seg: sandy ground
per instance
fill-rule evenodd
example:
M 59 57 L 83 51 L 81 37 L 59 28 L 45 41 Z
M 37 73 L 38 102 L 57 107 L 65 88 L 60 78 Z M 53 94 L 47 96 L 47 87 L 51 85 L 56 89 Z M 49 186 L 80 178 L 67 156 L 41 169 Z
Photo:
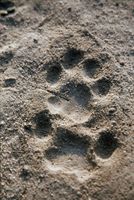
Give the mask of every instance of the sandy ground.
M 133 69 L 134 65 L 134 0 L 128 0 L 44 0 L 14 1 L 0 0 L 0 118 L 1 152 L 1 200 L 134 200 L 134 194 L 134 128 L 133 124 L 134 110 L 134 73 Z

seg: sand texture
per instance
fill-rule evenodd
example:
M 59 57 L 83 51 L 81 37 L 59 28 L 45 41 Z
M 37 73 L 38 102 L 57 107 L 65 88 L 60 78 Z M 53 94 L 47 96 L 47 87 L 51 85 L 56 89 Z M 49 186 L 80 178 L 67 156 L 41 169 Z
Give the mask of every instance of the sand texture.
M 134 200 L 134 195 L 134 84 L 134 0 L 128 0 L 13 0 L 0 0 L 0 132 L 1 166 L 0 170 L 1 178 L 1 200 Z

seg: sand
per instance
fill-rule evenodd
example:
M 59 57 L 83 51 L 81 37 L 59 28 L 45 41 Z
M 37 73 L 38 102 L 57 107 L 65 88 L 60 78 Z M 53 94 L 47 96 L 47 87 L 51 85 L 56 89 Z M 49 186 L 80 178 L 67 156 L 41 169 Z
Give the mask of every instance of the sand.
M 1 200 L 134 200 L 134 159 L 133 155 L 134 145 L 133 123 L 134 111 L 134 70 L 134 4 L 133 0 L 60 0 L 53 1 L 49 0 L 14 0 L 0 0 L 0 107 L 1 163 Z

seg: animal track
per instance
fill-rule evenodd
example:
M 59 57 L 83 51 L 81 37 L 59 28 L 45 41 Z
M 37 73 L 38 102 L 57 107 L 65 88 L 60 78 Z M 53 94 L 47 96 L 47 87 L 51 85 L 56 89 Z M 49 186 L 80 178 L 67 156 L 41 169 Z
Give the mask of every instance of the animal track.
M 98 95 L 107 95 L 110 89 L 111 85 L 111 84 L 110 80 L 104 77 L 100 79 L 95 83 L 94 89 L 95 91 Z
M 60 114 L 60 115 L 65 117 L 63 118 L 69 119 L 73 121 L 73 125 L 77 120 L 77 123 L 82 123 L 88 120 L 89 116 L 89 113 L 85 110 L 87 109 L 83 109 L 83 107 L 75 105 L 75 101 L 74 104 L 71 100 L 71 102 L 56 96 L 50 96 L 52 97 L 48 98 L 48 107 L 51 113 L 54 114 Z
M 90 89 L 86 84 L 82 83 L 76 83 L 72 81 L 73 82 L 70 82 L 63 86 L 61 90 L 61 93 L 72 98 L 72 99 L 76 101 L 76 103 L 80 105 L 81 106 L 86 106 L 91 98 L 91 94 Z
M 83 57 L 84 56 L 84 52 L 78 49 L 74 48 L 68 48 L 67 51 L 63 57 L 63 64 L 66 69 L 70 69 L 76 64 L 78 64 Z
M 98 60 L 94 59 L 87 59 L 86 61 L 85 59 L 84 66 L 84 70 L 86 74 L 87 75 L 92 78 L 93 77 L 95 76 L 97 72 L 101 67 L 101 66 Z
M 110 157 L 118 146 L 120 145 L 118 145 L 118 141 L 115 137 L 113 133 L 109 132 L 103 132 L 101 133 L 96 145 L 95 150 L 96 154 L 100 157 L 104 159 L 106 159 Z
M 95 144 L 91 138 L 92 136 L 90 131 L 93 127 L 97 138 L 96 125 L 96 118 L 91 120 L 91 116 L 97 114 L 93 111 L 98 108 L 96 104 L 102 100 L 109 93 L 111 86 L 110 78 L 102 77 L 102 67 L 105 71 L 104 67 L 98 58 L 89 58 L 84 51 L 73 47 L 67 49 L 65 54 L 60 55 L 58 59 L 45 65 L 46 78 L 47 82 L 51 83 L 47 89 L 47 101 L 46 105 L 48 110 L 42 111 L 36 114 L 33 120 L 35 126 L 34 131 L 37 137 L 43 137 L 51 134 L 51 138 L 44 151 L 44 164 L 48 171 L 52 173 L 66 174 L 75 176 L 80 181 L 86 181 L 96 169 L 97 162 L 101 162 L 101 159 L 109 159 L 118 146 L 118 142 L 111 132 L 104 132 L 100 134 L 98 139 Z M 56 125 L 62 127 L 70 127 L 69 130 L 66 128 L 56 128 L 52 123 L 51 117 L 53 116 L 53 121 L 56 121 Z M 77 132 L 79 126 L 84 133 Z M 85 79 L 85 74 L 92 79 Z M 56 83 L 59 83 L 55 87 L 52 86 Z M 98 161 L 97 157 L 102 158 Z M 99 118 L 102 115 L 98 114 Z M 88 59 L 85 60 L 86 55 Z M 64 75 L 62 75 L 64 70 Z
M 92 163 L 90 162 L 89 161 L 87 157 L 88 149 L 90 145 L 89 141 L 83 136 L 83 137 L 80 136 L 66 129 L 59 128 L 54 142 L 54 146 L 49 148 L 45 153 L 45 157 L 48 161 L 47 164 L 49 169 L 54 172 L 55 171 L 61 171 L 68 174 L 73 174 L 77 176 L 77 178 L 82 179 L 80 180 L 86 179 L 86 175 L 88 178 L 88 171 L 92 169 L 93 167 Z
M 75 134 L 74 134 L 70 131 L 69 130 L 60 128 L 58 131 L 56 140 L 55 145 L 59 148 L 55 148 L 55 152 L 54 149 L 54 148 L 47 151 L 47 154 L 46 154 L 49 159 L 54 159 L 58 156 L 66 155 L 68 154 L 72 155 L 75 154 L 80 155 L 80 156 L 85 154 L 87 151 L 89 143 L 88 142 L 85 138 L 81 138 L 81 137 Z
M 52 126 L 51 117 L 48 110 L 43 110 L 45 111 L 42 111 L 36 114 L 33 119 L 34 125 L 32 127 L 26 126 L 24 127 L 26 131 L 31 132 L 31 131 L 35 133 L 38 137 L 44 137 L 48 135 L 50 132 L 51 134 L 52 129 Z
M 47 76 L 46 80 L 51 83 L 56 83 L 59 79 L 62 72 L 62 68 L 60 64 L 58 62 L 54 62 L 56 63 L 49 64 L 47 72 Z

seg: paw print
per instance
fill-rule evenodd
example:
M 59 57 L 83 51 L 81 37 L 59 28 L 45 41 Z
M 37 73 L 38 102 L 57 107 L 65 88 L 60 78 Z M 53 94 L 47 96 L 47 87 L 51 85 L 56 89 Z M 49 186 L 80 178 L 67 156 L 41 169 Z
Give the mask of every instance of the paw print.
M 76 176 L 80 181 L 86 180 L 89 176 L 89 172 L 94 166 L 94 164 L 91 159 L 88 158 L 88 154 L 90 149 L 90 137 L 88 138 L 84 136 L 81 136 L 76 133 L 64 128 L 58 128 L 57 130 L 56 137 L 54 138 L 52 146 L 51 146 L 45 151 L 46 165 L 48 169 L 49 170 L 53 173 L 56 172 L 58 173 L 63 172 L 66 174 L 71 175 L 71 174 Z
M 98 163 L 97 158 L 104 160 L 106 160 L 110 158 L 119 145 L 117 140 L 113 131 L 107 130 L 96 131 L 95 138 L 90 132 L 90 126 L 86 126 L 90 117 L 95 109 L 94 102 L 103 101 L 103 98 L 107 98 L 110 93 L 112 84 L 111 79 L 107 76 L 105 76 L 104 61 L 100 57 L 96 57 L 89 55 L 82 50 L 74 47 L 70 47 L 56 60 L 52 60 L 45 64 L 45 71 L 43 75 L 47 81 L 48 87 L 46 90 L 46 97 L 47 101 L 46 105 L 46 109 L 35 114 L 33 118 L 33 126 L 32 131 L 35 133 L 36 137 L 43 138 L 51 135 L 51 140 L 44 151 L 44 164 L 50 173 L 57 173 L 77 177 L 78 180 L 83 182 L 89 178 L 91 173 L 97 170 Z M 93 123 L 97 123 L 94 120 Z

